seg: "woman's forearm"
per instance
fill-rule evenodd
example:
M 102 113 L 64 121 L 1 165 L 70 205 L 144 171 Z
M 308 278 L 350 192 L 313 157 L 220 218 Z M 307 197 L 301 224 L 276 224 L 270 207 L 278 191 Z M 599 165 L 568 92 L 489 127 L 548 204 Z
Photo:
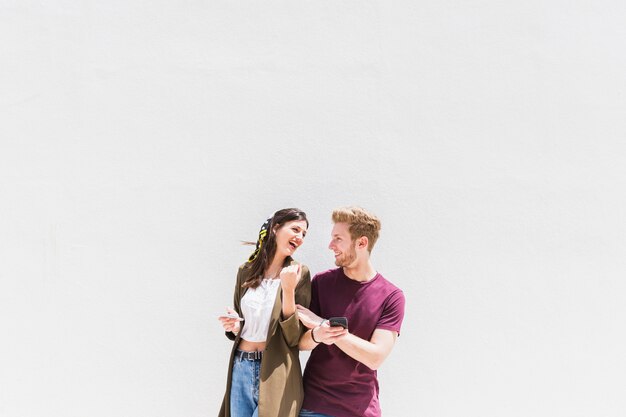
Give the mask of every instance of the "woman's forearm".
M 282 314 L 283 320 L 288 318 L 292 316 L 296 311 L 295 296 L 295 291 L 294 290 L 290 291 L 283 291 L 282 298 Z

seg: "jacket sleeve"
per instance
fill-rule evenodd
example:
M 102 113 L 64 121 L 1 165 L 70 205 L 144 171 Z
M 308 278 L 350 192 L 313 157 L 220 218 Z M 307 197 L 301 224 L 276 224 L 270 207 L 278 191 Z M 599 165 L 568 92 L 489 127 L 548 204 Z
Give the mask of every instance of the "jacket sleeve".
M 297 346 L 301 336 L 307 329 L 301 324 L 297 311 L 294 314 L 285 320 L 280 320 L 279 323 L 281 327 L 283 336 L 287 344 L 291 347 Z M 303 265 L 301 278 L 296 287 L 295 294 L 295 301 L 296 303 L 308 308 L 311 300 L 311 280 L 310 273 L 307 267 Z
M 233 307 L 238 314 L 242 317 L 240 301 L 241 301 L 241 290 L 243 271 L 243 267 L 239 267 L 236 280 L 233 299 Z M 225 332 L 226 337 L 231 340 L 235 340 L 237 336 L 232 332 Z M 244 322 L 241 322 L 242 327 Z

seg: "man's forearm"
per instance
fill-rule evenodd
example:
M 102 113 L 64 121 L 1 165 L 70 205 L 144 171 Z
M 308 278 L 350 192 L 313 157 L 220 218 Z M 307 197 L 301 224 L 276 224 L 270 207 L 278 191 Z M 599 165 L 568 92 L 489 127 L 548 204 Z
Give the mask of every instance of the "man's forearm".
M 352 334 L 349 333 L 345 336 L 335 342 L 336 346 L 349 356 L 369 367 L 370 369 L 375 370 L 381 365 L 387 356 L 390 350 L 385 346 L 381 346 L 360 338 Z

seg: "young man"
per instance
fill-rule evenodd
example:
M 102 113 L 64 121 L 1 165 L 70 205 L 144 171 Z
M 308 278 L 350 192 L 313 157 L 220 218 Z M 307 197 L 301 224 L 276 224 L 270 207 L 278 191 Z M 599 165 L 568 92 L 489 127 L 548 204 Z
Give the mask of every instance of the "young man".
M 401 290 L 388 281 L 374 269 L 370 261 L 370 253 L 380 233 L 380 220 L 360 207 L 345 207 L 333 210 L 332 219 L 334 223 L 329 248 L 334 252 L 337 268 L 320 273 L 313 278 L 310 310 L 298 305 L 298 315 L 303 324 L 310 329 L 302 337 L 299 344 L 300 350 L 312 350 L 304 372 L 304 402 L 299 417 L 381 417 L 377 370 L 390 353 L 399 334 L 404 313 L 405 298 Z M 330 326 L 328 319 L 332 317 L 346 317 L 348 322 L 347 330 L 337 326 Z

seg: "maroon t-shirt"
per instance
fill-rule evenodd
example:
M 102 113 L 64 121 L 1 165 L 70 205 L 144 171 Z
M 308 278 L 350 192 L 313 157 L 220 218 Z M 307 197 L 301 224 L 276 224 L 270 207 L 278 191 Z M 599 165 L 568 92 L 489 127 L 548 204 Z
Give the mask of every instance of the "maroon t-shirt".
M 365 340 L 369 341 L 375 329 L 385 329 L 400 333 L 404 313 L 405 299 L 402 291 L 379 274 L 367 282 L 358 282 L 346 277 L 341 267 L 320 273 L 314 276 L 312 283 L 311 311 L 324 318 L 347 316 L 349 332 Z M 350 357 L 334 345 L 320 344 L 312 350 L 304 372 L 304 402 L 302 408 L 335 417 L 381 417 L 377 372 Z

